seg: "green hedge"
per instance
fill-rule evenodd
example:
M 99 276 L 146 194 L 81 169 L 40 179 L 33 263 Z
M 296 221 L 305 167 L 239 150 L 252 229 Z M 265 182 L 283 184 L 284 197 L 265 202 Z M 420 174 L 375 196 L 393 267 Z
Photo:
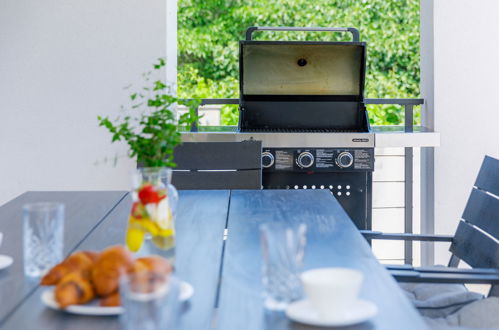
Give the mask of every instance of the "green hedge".
M 196 97 L 215 98 L 238 97 L 238 41 L 243 38 L 245 29 L 250 26 L 313 26 L 330 27 L 351 26 L 360 29 L 361 40 L 367 42 L 368 48 L 366 88 L 365 96 L 369 98 L 391 98 L 418 97 L 420 76 L 419 67 L 419 0 L 244 0 L 179 0 L 178 23 L 178 43 L 179 51 L 178 84 L 179 96 L 187 98 Z M 261 39 L 280 40 L 349 40 L 350 35 L 323 33 L 286 33 L 260 32 L 256 37 Z M 403 121 L 402 108 L 395 106 L 369 106 L 371 122 L 378 125 L 399 124 Z M 237 124 L 237 108 L 227 106 L 222 113 L 223 124 Z

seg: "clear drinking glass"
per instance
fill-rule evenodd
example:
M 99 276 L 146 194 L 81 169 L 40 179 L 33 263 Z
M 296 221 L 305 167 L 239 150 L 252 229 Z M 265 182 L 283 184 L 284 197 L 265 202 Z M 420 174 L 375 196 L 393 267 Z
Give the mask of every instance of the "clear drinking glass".
M 261 238 L 261 246 L 263 257 L 263 284 L 265 292 L 265 307 L 272 310 L 284 310 L 289 303 L 302 297 L 303 293 L 302 285 L 299 276 L 303 266 L 303 259 L 306 240 L 306 224 L 293 224 L 278 222 L 264 224 L 260 226 Z
M 152 272 L 143 272 L 122 276 L 120 284 L 120 291 L 121 299 L 124 311 L 121 317 L 122 326 L 126 330 L 162 330 L 177 329 L 179 320 L 180 306 L 179 296 L 180 292 L 180 283 L 178 279 L 170 274 L 160 274 Z
M 23 224 L 24 228 L 23 235 L 24 269 L 26 276 L 35 277 L 43 276 L 48 270 L 63 260 L 64 214 L 64 206 L 62 203 L 42 202 L 37 203 L 27 204 L 23 206 Z

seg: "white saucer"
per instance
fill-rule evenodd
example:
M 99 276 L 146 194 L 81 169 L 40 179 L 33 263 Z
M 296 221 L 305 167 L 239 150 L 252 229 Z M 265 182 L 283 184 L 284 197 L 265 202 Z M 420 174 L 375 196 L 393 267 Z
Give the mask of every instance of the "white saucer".
M 13 258 L 9 256 L 5 255 L 0 255 L 0 270 L 7 268 L 13 263 Z
M 100 306 L 97 300 L 92 301 L 86 304 L 80 305 L 71 305 L 64 309 L 60 308 L 54 297 L 54 289 L 52 288 L 44 291 L 41 296 L 41 301 L 48 307 L 55 310 L 63 310 L 66 312 L 73 314 L 86 315 L 105 316 L 118 315 L 123 313 L 123 307 L 119 306 L 115 307 L 106 307 Z M 180 282 L 180 293 L 179 300 L 183 302 L 188 300 L 192 297 L 194 293 L 194 289 L 191 284 L 184 281 Z
M 376 315 L 378 310 L 376 305 L 369 301 L 359 299 L 351 308 L 348 313 L 343 313 L 327 319 L 321 319 L 308 300 L 304 299 L 305 300 L 296 301 L 287 306 L 286 313 L 287 317 L 294 321 L 305 324 L 322 327 L 336 327 L 352 325 L 367 321 L 375 315 Z

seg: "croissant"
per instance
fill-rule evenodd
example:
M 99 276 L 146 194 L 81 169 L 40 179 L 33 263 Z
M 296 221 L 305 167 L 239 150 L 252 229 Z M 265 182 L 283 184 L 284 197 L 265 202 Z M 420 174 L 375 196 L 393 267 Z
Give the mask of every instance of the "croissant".
M 54 293 L 55 299 L 62 309 L 70 305 L 77 304 L 83 304 L 91 300 L 95 297 L 95 293 L 91 283 L 88 278 L 79 272 L 73 272 L 64 276 L 59 282 L 55 288 Z
M 133 265 L 133 257 L 131 252 L 123 246 L 117 245 L 106 249 L 99 255 L 92 269 L 91 278 L 98 296 L 105 297 L 110 295 L 118 290 L 120 277 L 130 271 Z
M 145 272 L 151 272 L 159 274 L 168 274 L 173 271 L 173 267 L 169 261 L 161 257 L 156 255 L 146 257 L 138 258 L 135 262 L 133 266 L 131 271 L 132 273 Z
M 89 272 L 91 268 L 96 260 L 98 256 L 98 252 L 88 251 L 81 251 L 75 253 L 71 255 L 66 259 L 62 262 L 52 268 L 46 275 L 42 277 L 41 281 L 41 285 L 55 285 L 59 283 L 64 276 L 70 273 L 75 272 Z
M 100 302 L 100 306 L 107 307 L 112 307 L 121 306 L 121 301 L 119 292 L 117 291 L 108 296 L 102 298 Z
M 171 264 L 165 259 L 159 256 L 150 256 L 137 259 L 132 268 L 130 274 L 134 276 L 131 279 L 131 284 L 136 292 L 149 293 L 164 285 L 168 280 L 168 275 L 172 272 L 173 268 Z

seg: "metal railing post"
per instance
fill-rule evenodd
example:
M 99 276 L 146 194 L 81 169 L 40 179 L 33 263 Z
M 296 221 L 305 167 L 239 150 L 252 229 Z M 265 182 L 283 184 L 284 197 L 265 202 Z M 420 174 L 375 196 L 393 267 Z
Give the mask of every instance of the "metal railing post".
M 198 132 L 198 120 L 197 120 L 191 124 L 191 128 L 190 131 L 193 132 Z M 197 118 L 199 115 L 199 107 L 200 106 L 196 107 L 196 111 L 195 113 Z
M 413 147 L 405 147 L 404 160 L 404 199 L 404 233 L 413 233 Z M 413 132 L 413 104 L 405 105 L 405 132 Z M 413 264 L 413 246 L 412 241 L 404 241 L 404 264 Z

